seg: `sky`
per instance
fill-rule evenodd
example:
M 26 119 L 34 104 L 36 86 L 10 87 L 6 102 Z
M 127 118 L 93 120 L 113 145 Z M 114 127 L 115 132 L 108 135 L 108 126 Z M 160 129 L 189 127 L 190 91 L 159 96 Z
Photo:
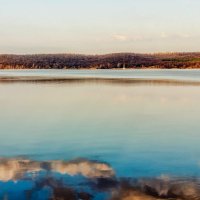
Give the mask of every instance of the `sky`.
M 0 53 L 30 54 L 35 53 L 69 53 L 92 54 L 102 54 L 120 52 L 151 53 L 160 52 L 181 52 L 200 51 L 200 0 L 0 0 Z

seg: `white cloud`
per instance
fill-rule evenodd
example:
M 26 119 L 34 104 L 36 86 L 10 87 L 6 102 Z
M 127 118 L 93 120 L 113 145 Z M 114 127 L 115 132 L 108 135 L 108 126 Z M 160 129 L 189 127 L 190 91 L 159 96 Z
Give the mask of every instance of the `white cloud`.
M 120 41 L 138 41 L 146 39 L 147 38 L 145 38 L 141 35 L 132 35 L 130 36 L 118 34 L 115 34 L 111 37 L 115 40 Z
M 161 32 L 160 34 L 160 38 L 163 39 L 175 39 L 173 38 L 178 39 L 185 39 L 193 37 L 192 36 L 186 33 L 171 34 L 168 34 L 164 32 Z
M 163 41 L 170 41 L 175 40 L 173 41 L 180 40 L 187 40 L 195 37 L 196 36 L 186 33 L 176 33 L 158 32 L 157 34 L 149 36 L 140 34 L 132 34 L 127 35 L 123 34 L 116 34 L 112 35 L 112 40 L 117 42 L 132 43 L 137 43 L 145 41 L 145 42 L 152 41 L 162 40 Z
M 164 32 L 163 31 L 160 35 L 161 38 L 168 38 L 170 36 Z
M 113 39 L 120 41 L 127 41 L 128 39 L 129 38 L 125 35 L 115 34 L 114 36 L 113 34 Z
M 188 38 L 193 37 L 191 35 L 182 33 L 183 34 L 179 34 L 176 36 L 179 36 L 181 38 Z

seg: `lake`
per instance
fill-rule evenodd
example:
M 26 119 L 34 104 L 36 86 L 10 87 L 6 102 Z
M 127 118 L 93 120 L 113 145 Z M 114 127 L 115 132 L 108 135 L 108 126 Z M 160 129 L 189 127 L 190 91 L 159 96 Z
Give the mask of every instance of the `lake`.
M 121 199 L 125 200 L 182 199 L 200 199 L 200 144 L 200 105 L 200 70 L 79 70 L 0 70 L 0 77 L 0 199 L 7 199 L 11 200 L 20 199 L 67 199 L 100 200 Z

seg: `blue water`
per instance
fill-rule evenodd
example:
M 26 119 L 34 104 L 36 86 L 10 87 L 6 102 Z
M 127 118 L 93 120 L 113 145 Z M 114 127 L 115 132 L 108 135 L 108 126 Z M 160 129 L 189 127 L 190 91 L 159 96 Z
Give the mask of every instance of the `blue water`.
M 21 199 L 25 198 L 22 192 L 28 187 L 32 188 L 34 183 L 33 179 L 27 180 L 26 176 L 43 177 L 41 171 L 26 169 L 24 174 L 17 179 L 18 183 L 16 188 L 15 177 L 6 171 L 7 167 L 14 173 L 21 168 L 12 167 L 18 165 L 19 159 L 24 159 L 36 162 L 38 166 L 48 165 L 41 162 L 69 161 L 80 158 L 102 163 L 106 163 L 113 169 L 116 177 L 147 178 L 166 176 L 172 177 L 200 178 L 200 125 L 199 121 L 200 111 L 200 85 L 183 84 L 155 83 L 146 81 L 142 84 L 124 84 L 124 79 L 117 82 L 95 81 L 87 81 L 86 78 L 84 82 L 76 81 L 72 83 L 67 82 L 39 82 L 35 81 L 17 82 L 0 82 L 0 157 L 4 160 L 0 161 L 0 184 L 2 189 L 2 199 L 6 195 L 11 199 L 15 199 L 17 195 L 22 195 Z M 176 70 L 120 71 L 106 70 L 94 71 L 66 71 L 62 70 L 36 71 L 7 71 L 0 71 L 0 76 L 30 76 L 37 76 L 66 77 L 101 77 L 122 78 L 153 79 L 157 77 L 161 80 L 184 80 L 200 81 L 200 70 Z M 57 171 L 51 170 L 54 177 L 64 177 L 72 183 L 76 183 L 76 179 L 72 179 L 71 175 Z M 40 194 L 31 199 L 47 199 L 51 192 L 48 188 Z M 106 194 L 97 194 L 102 196 L 95 199 L 106 199 Z M 78 181 L 82 180 L 79 172 Z M 11 160 L 15 163 L 7 163 Z M 11 177 L 6 179 L 6 175 Z
M 65 78 L 74 77 L 85 77 L 92 78 L 90 77 L 97 78 L 124 78 L 145 79 L 159 79 L 164 80 L 162 79 L 171 80 L 177 80 L 200 81 L 200 70 L 198 69 L 179 69 L 181 70 L 176 69 L 172 69 L 168 70 L 164 69 L 148 70 L 149 69 L 141 70 L 132 69 L 130 70 L 53 70 L 55 69 L 47 70 L 14 70 L 10 69 L 12 70 L 0 70 L 0 77 L 4 77 L 8 76 L 17 77 L 21 76 L 22 77 L 61 77 Z

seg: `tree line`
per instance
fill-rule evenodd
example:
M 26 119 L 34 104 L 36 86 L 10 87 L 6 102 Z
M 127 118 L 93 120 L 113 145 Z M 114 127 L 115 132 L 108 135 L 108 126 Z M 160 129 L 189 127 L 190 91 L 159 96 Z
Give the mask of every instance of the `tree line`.
M 134 68 L 138 69 L 143 68 L 168 68 L 166 69 L 175 68 L 200 68 L 200 53 L 175 53 L 145 54 L 123 53 L 115 53 L 117 54 L 97 55 L 88 55 L 66 54 L 46 54 L 24 55 L 10 55 L 8 54 L 0 55 L 0 69 L 93 69 L 91 68 L 100 69 L 127 68 Z

